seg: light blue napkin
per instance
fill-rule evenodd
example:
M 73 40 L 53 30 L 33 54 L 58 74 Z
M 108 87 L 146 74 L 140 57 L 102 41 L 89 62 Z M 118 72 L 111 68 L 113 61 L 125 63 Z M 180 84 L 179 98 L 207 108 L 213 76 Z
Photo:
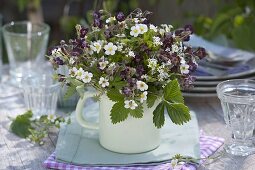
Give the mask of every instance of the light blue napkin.
M 225 47 L 208 41 L 199 36 L 195 35 L 191 35 L 190 39 L 191 40 L 187 43 L 193 47 L 204 47 L 206 50 L 215 54 L 226 59 L 230 59 L 236 61 L 247 61 L 250 59 L 255 57 L 255 54 L 250 52 L 234 48 Z
M 164 126 L 161 130 L 161 143 L 159 147 L 151 151 L 139 154 L 121 154 L 112 152 L 107 150 L 100 146 L 98 139 L 98 132 L 94 130 L 90 130 L 83 128 L 78 124 L 73 115 L 71 124 L 61 127 L 56 148 L 56 157 L 58 161 L 68 162 L 73 164 L 82 165 L 95 165 L 100 166 L 106 165 L 110 166 L 125 165 L 130 164 L 128 165 L 153 164 L 157 164 L 161 163 L 165 161 L 169 161 L 174 155 L 179 154 L 196 158 L 200 158 L 199 137 L 199 131 L 196 117 L 193 111 L 192 114 L 192 120 L 182 126 L 174 125 L 166 115 L 167 118 Z M 93 103 L 85 108 L 87 114 L 87 118 L 95 122 L 98 112 L 98 103 Z

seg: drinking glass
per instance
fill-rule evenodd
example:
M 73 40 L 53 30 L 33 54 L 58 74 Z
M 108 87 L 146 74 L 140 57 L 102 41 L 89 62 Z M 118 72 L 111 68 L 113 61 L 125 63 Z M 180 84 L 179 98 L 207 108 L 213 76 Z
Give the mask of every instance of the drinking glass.
M 24 96 L 25 104 L 27 108 L 28 109 L 32 110 L 33 113 L 35 117 L 36 117 L 49 114 L 54 114 L 56 110 L 57 102 L 58 95 L 60 87 L 60 83 L 56 82 L 53 79 L 51 75 L 43 74 L 44 75 L 30 76 L 22 79 L 22 85 Z
M 22 79 L 27 76 L 32 75 L 39 69 L 41 64 L 45 61 L 44 57 L 46 50 L 48 41 L 49 31 L 50 29 L 48 25 L 44 23 L 33 23 L 25 21 L 21 21 L 19 22 L 12 22 L 7 24 L 3 26 L 3 34 L 8 55 L 10 66 L 10 73 L 13 83 L 19 86 Z
M 235 80 L 229 80 L 222 82 L 217 85 L 217 94 L 219 99 L 220 99 L 224 115 L 224 119 L 228 127 L 231 131 L 232 135 L 232 141 L 225 145 L 226 152 L 232 154 L 232 155 L 245 156 L 249 155 L 255 152 L 255 147 L 252 142 L 253 132 L 255 123 L 255 81 L 251 80 L 243 79 L 237 79 Z

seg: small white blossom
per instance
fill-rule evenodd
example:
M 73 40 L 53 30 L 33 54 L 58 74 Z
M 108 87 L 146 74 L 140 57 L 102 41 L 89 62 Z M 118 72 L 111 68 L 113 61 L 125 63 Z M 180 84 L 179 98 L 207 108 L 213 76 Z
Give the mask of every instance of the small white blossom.
M 164 44 L 160 41 L 160 37 L 154 36 L 153 37 L 153 42 L 154 46 L 157 46 L 162 45 Z
M 179 48 L 178 45 L 174 44 L 170 47 L 172 47 L 172 52 L 174 52 L 178 53 L 179 52 Z
M 57 118 L 56 115 L 52 114 L 49 114 L 47 117 L 48 120 L 50 120 L 50 122 L 54 123 L 55 119 Z
M 108 86 L 109 86 L 109 80 L 107 78 L 101 77 L 100 76 L 99 84 L 104 88 Z
M 90 45 L 90 48 L 94 51 L 98 53 L 99 53 L 102 47 L 100 42 L 94 42 L 93 45 Z
M 167 66 L 168 66 L 172 65 L 172 63 L 170 59 L 165 63 L 163 63 Z
M 140 34 L 140 27 L 137 25 L 133 26 L 132 25 L 130 35 L 136 37 Z
M 189 72 L 189 65 L 185 64 L 181 64 L 180 67 L 181 74 L 188 74 Z
M 109 65 L 109 68 L 114 68 L 116 64 L 113 62 Z
M 117 46 L 115 45 L 111 42 L 109 43 L 108 44 L 104 46 L 106 56 L 107 55 L 114 55 L 116 50 L 117 50 Z
M 180 61 L 181 64 L 186 64 L 186 62 L 184 58 L 185 57 L 180 57 L 181 60 Z
M 71 77 L 75 77 L 77 72 L 78 71 L 76 67 L 71 68 L 73 69 L 69 69 L 69 74 Z
M 178 164 L 178 159 L 172 159 L 170 165 L 171 163 L 172 168 L 175 168 Z
M 137 18 L 133 18 L 134 22 L 137 23 L 139 22 L 139 19 Z
M 160 30 L 159 28 L 159 32 L 162 36 L 165 32 L 165 30 L 161 28 Z
M 56 48 L 52 50 L 51 53 L 53 56 L 57 57 L 62 56 L 61 53 L 62 49 L 61 51 L 61 48 Z
M 148 80 L 148 76 L 149 75 L 145 74 L 140 77 L 143 79 Z
M 82 80 L 84 77 L 85 72 L 84 71 L 82 68 L 79 68 L 79 70 L 77 70 L 76 74 L 75 74 L 77 79 Z
M 93 77 L 93 74 L 86 71 L 85 73 L 84 71 L 84 75 L 82 81 L 85 83 L 89 83 L 90 82 L 92 77 Z
M 138 81 L 136 82 L 137 88 L 138 89 L 141 91 L 144 91 L 148 89 L 148 85 L 144 82 L 142 81 Z
M 129 109 L 129 108 L 133 110 L 138 106 L 134 100 L 127 100 L 123 103 L 125 104 L 124 107 L 128 109 Z
M 171 52 L 171 50 L 168 46 L 165 50 L 167 52 Z
M 143 34 L 147 32 L 148 30 L 148 29 L 147 25 L 143 24 L 138 24 L 138 26 L 140 30 L 140 34 Z
M 128 57 L 129 56 L 134 58 L 135 56 L 134 52 L 130 50 L 128 53 Z
M 99 68 L 102 70 L 106 67 L 109 62 L 107 61 L 102 61 L 100 62 L 99 63 Z
M 69 64 L 71 64 L 71 65 L 75 63 L 75 61 L 72 57 L 71 59 L 70 57 Z
M 121 43 L 117 43 L 117 51 L 120 51 L 120 53 L 123 49 L 123 44 Z
M 115 16 L 113 17 L 108 17 L 110 18 L 106 19 L 106 23 L 108 23 L 112 22 L 116 20 Z
M 157 60 L 155 59 L 149 59 L 148 62 L 149 62 L 148 67 L 149 67 L 153 70 L 155 70 L 157 66 Z
M 148 92 L 146 91 L 144 91 L 140 96 L 140 102 L 142 103 L 147 100 L 147 96 Z
M 155 32 L 157 32 L 158 31 L 156 26 L 155 26 L 152 24 L 150 24 L 149 28 L 153 30 Z

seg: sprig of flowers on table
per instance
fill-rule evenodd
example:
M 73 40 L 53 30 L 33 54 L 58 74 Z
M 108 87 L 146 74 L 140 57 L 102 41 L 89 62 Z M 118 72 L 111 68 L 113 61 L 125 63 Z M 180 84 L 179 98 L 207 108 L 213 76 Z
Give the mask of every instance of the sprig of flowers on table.
M 204 48 L 199 48 L 193 49 L 183 43 L 188 41 L 193 31 L 192 27 L 188 25 L 175 31 L 171 25 L 164 24 L 156 26 L 149 22 L 150 11 L 143 12 L 138 9 L 126 17 L 121 11 L 114 16 L 103 10 L 93 12 L 94 23 L 91 28 L 86 28 L 80 25 L 76 25 L 77 37 L 71 40 L 67 43 L 62 40 L 60 45 L 49 51 L 49 58 L 55 69 L 64 66 L 70 70 L 68 75 L 58 75 L 58 79 L 68 85 L 69 89 L 67 93 L 69 96 L 77 89 L 84 89 L 84 87 L 93 87 L 102 94 L 107 94 L 108 98 L 116 103 L 112 106 L 111 115 L 112 123 L 117 123 L 125 120 L 130 115 L 136 118 L 141 118 L 143 115 L 144 102 L 149 108 L 153 106 L 156 101 L 160 101 L 153 113 L 154 114 L 153 121 L 156 127 L 159 128 L 163 126 L 165 120 L 164 111 L 166 109 L 173 123 L 178 124 L 182 124 L 190 120 L 189 108 L 185 106 L 180 88 L 189 88 L 194 80 L 190 74 L 197 69 L 197 61 L 205 57 L 206 53 Z
M 9 117 L 12 121 L 10 126 L 10 130 L 19 137 L 26 138 L 30 141 L 38 144 L 43 145 L 51 130 L 55 128 L 60 128 L 60 124 L 64 125 L 65 124 L 69 124 L 71 121 L 70 117 L 56 116 L 55 114 L 43 115 L 38 117 L 34 117 L 32 112 L 33 111 L 29 110 L 23 114 L 19 115 L 18 116 L 14 118 Z

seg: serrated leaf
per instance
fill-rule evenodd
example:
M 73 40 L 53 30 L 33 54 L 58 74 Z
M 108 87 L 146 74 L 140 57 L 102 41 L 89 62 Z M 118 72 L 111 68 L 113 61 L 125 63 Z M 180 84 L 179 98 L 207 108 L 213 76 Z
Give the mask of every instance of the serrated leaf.
M 115 76 L 113 81 L 110 82 L 112 83 L 110 83 L 112 87 L 117 88 L 115 89 L 120 89 L 126 85 L 127 84 L 124 80 L 123 82 L 120 76 Z
M 138 106 L 137 108 L 133 110 L 132 109 L 128 109 L 130 110 L 130 115 L 135 118 L 142 118 L 143 116 L 143 107 L 142 106 Z
M 71 78 L 69 79 L 68 79 L 71 84 L 77 87 L 77 86 L 81 86 L 85 84 L 84 83 L 76 79 Z
M 152 107 L 157 99 L 157 96 L 149 93 L 147 96 L 147 101 L 146 99 L 147 105 L 147 107 L 150 108 Z
M 168 114 L 173 123 L 180 125 L 182 125 L 184 123 L 189 122 L 187 121 L 191 120 L 190 111 L 189 113 L 189 108 L 185 105 L 181 103 L 170 103 L 166 102 L 165 104 L 167 111 Z
M 31 133 L 29 129 L 32 129 L 32 124 L 31 126 L 30 117 L 31 119 L 33 115 L 31 111 L 30 110 L 25 113 L 21 115 L 18 115 L 12 122 L 10 126 L 11 131 L 18 136 L 23 137 L 21 138 L 25 138 L 28 137 Z
M 180 88 L 179 84 L 177 80 L 177 79 L 170 81 L 164 88 L 164 98 L 165 100 L 177 103 L 184 103 L 184 101 Z
M 110 89 L 109 91 L 108 89 L 107 95 L 109 99 L 115 102 L 124 101 L 124 95 L 123 95 L 118 91 L 120 90 L 114 89 Z
M 162 103 L 161 101 L 153 112 L 153 121 L 154 125 L 158 128 L 161 128 L 164 124 L 165 120 L 164 113 L 164 106 L 165 108 L 164 103 L 162 100 Z
M 126 119 L 127 119 L 129 111 L 129 110 L 124 107 L 124 102 L 118 102 L 114 104 L 111 110 L 111 115 L 110 113 L 112 123 L 114 124 L 124 121 Z
M 64 96 L 64 100 L 67 100 L 68 99 L 76 93 L 76 87 L 72 85 L 71 86 L 67 86 L 67 89 Z

